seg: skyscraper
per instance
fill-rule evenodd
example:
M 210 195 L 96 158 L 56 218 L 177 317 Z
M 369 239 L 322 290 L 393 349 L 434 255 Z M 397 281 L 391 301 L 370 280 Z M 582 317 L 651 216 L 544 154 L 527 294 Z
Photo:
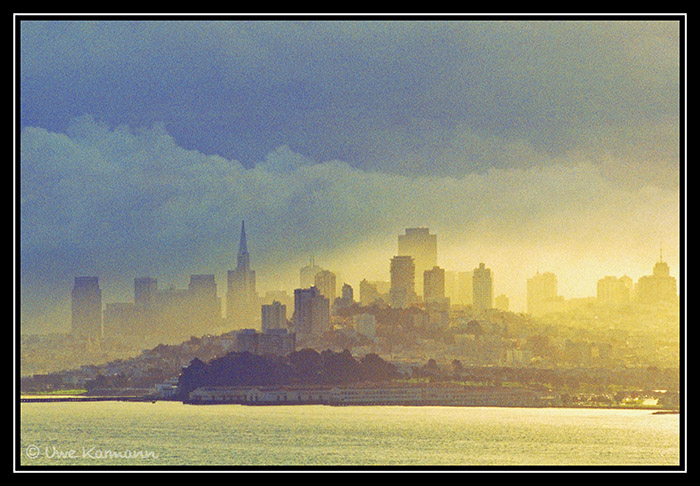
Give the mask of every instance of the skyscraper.
M 548 272 L 541 274 L 537 271 L 536 275 L 527 280 L 527 312 L 533 316 L 540 316 L 545 314 L 556 308 L 556 305 L 559 300 L 557 286 L 557 279 L 554 273 Z
M 473 310 L 478 313 L 493 307 L 493 281 L 491 271 L 490 269 L 486 268 L 484 263 L 480 263 L 478 268 L 475 269 L 473 275 Z
M 191 303 L 190 311 L 193 319 L 193 324 L 200 324 L 202 332 L 209 330 L 215 325 L 219 326 L 221 317 L 221 308 L 219 299 L 217 293 L 217 287 L 214 275 L 191 275 L 190 279 L 189 288 Z
M 661 255 L 659 260 L 654 266 L 652 275 L 643 276 L 639 279 L 635 289 L 635 299 L 640 302 L 650 304 L 661 302 L 675 302 L 677 298 L 677 290 L 676 279 L 670 276 L 670 271 L 669 267 L 663 260 Z
M 98 281 L 98 277 L 75 277 L 72 292 L 71 308 L 72 312 L 72 334 L 75 338 L 86 339 L 101 339 L 103 335 L 102 316 L 102 293 Z
M 424 288 L 423 295 L 425 303 L 445 300 L 445 270 L 435 265 L 432 269 L 424 271 Z
M 326 270 L 322 270 L 315 275 L 314 280 L 314 286 L 317 287 L 320 292 L 324 297 L 328 298 L 331 303 L 335 302 L 336 290 L 336 276 L 333 272 Z
M 294 294 L 294 324 L 297 337 L 300 341 L 310 338 L 318 337 L 330 329 L 330 301 L 322 295 L 317 288 L 313 286 L 307 289 L 295 289 Z
M 360 303 L 362 306 L 366 306 L 370 305 L 379 299 L 380 295 L 375 284 L 374 284 L 364 279 L 360 283 L 359 287 L 360 297 Z
M 228 284 L 226 302 L 226 318 L 235 330 L 246 327 L 252 327 L 257 320 L 259 314 L 258 299 L 256 292 L 256 284 L 255 271 L 251 270 L 250 265 L 250 256 L 247 249 L 245 226 L 243 221 L 242 225 L 236 270 L 228 270 Z
M 309 265 L 305 266 L 300 269 L 300 288 L 309 288 L 315 285 L 315 276 L 320 272 L 324 269 L 318 266 L 317 266 L 312 258 L 309 263 Z
M 437 265 L 437 235 L 431 235 L 428 228 L 405 228 L 405 235 L 398 235 L 398 255 L 406 255 L 414 257 L 415 271 L 415 282 L 419 289 L 423 289 L 423 279 L 424 271 L 431 269 Z
M 631 290 L 624 278 L 619 278 L 612 276 L 607 276 L 597 281 L 597 303 L 603 305 L 617 305 L 629 303 L 631 296 Z
M 272 329 L 287 329 L 286 306 L 277 301 L 273 301 L 272 304 L 264 305 L 261 306 L 261 315 L 262 331 L 266 332 Z
M 404 255 L 396 256 L 391 259 L 390 272 L 391 279 L 390 296 L 390 304 L 392 308 L 405 308 L 416 301 L 415 286 L 415 265 L 413 256 Z

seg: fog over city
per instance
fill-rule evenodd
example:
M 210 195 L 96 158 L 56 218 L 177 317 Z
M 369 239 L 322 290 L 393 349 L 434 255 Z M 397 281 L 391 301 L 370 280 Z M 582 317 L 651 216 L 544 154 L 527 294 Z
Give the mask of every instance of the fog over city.
M 20 127 L 18 181 L 21 323 L 25 333 L 66 332 L 70 329 L 70 293 L 75 275 L 98 275 L 105 303 L 132 299 L 134 277 L 156 277 L 161 288 L 186 287 L 190 274 L 214 274 L 223 298 L 227 271 L 235 268 L 242 220 L 259 293 L 298 288 L 300 268 L 313 260 L 356 289 L 361 280 L 389 280 L 390 259 L 397 254 L 397 236 L 407 228 L 424 227 L 437 236 L 438 265 L 449 271 L 471 271 L 483 261 L 493 272 L 494 295 L 507 294 L 512 311 L 525 312 L 526 280 L 538 272 L 555 272 L 560 294 L 568 298 L 596 296 L 596 281 L 607 275 L 637 278 L 650 274 L 661 250 L 674 278 L 680 275 L 680 182 L 679 25 L 671 22 L 604 21 L 471 21 L 277 22 L 220 21 L 24 22 L 20 37 Z

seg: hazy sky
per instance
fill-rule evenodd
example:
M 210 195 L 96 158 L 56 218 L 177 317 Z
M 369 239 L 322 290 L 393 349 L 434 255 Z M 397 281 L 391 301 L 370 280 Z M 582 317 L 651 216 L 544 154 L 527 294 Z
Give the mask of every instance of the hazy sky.
M 20 186 L 21 312 L 26 330 L 67 330 L 73 276 L 99 275 L 105 302 L 132 301 L 133 277 L 157 277 L 161 286 L 187 287 L 190 273 L 216 274 L 220 296 L 225 294 L 225 272 L 235 266 L 241 219 L 245 220 L 253 268 L 258 272 L 258 290 L 294 290 L 300 269 L 313 254 L 317 264 L 336 271 L 357 290 L 360 279 L 389 279 L 389 259 L 397 253 L 397 235 L 407 227 L 425 226 L 438 235 L 438 263 L 449 270 L 471 270 L 483 261 L 494 273 L 496 294 L 507 294 L 515 311 L 524 310 L 525 280 L 539 270 L 557 273 L 560 293 L 567 298 L 595 295 L 595 282 L 604 275 L 629 275 L 635 280 L 651 271 L 661 245 L 673 276 L 679 276 L 680 32 L 676 21 L 507 20 L 369 21 L 265 21 L 115 20 L 107 17 L 97 21 L 23 21 L 20 26 Z

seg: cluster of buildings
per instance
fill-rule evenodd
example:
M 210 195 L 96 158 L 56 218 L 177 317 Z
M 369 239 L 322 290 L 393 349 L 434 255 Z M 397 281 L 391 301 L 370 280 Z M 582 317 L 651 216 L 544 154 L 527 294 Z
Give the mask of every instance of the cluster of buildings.
M 659 260 L 655 265 L 651 275 L 643 276 L 634 284 L 632 278 L 624 274 L 622 277 L 606 276 L 598 280 L 596 296 L 589 299 L 579 299 L 586 303 L 594 303 L 599 305 L 618 306 L 632 303 L 649 304 L 655 304 L 665 302 L 673 303 L 677 301 L 677 288 L 676 279 L 670 275 L 668 264 L 664 262 L 661 254 Z M 565 311 L 581 303 L 568 301 L 558 294 L 556 275 L 550 272 L 538 273 L 527 281 L 527 312 L 534 317 Z
M 286 354 L 298 345 L 311 345 L 332 328 L 332 315 L 341 309 L 356 304 L 352 286 L 344 284 L 337 296 L 337 274 L 316 265 L 313 260 L 300 270 L 300 285 L 290 299 L 285 292 L 269 293 L 262 299 L 257 293 L 255 272 L 251 267 L 244 222 L 241 229 L 236 269 L 228 270 L 225 309 L 221 304 L 214 275 L 192 275 L 187 289 L 159 289 L 157 280 L 150 277 L 134 279 L 134 302 L 108 303 L 102 310 L 102 296 L 97 277 L 76 277 L 72 295 L 72 334 L 80 338 L 98 340 L 104 337 L 141 338 L 145 337 L 186 339 L 193 335 L 239 330 L 239 348 L 258 353 L 273 351 Z M 377 305 L 400 309 L 418 306 L 433 319 L 446 321 L 452 304 L 470 306 L 472 314 L 477 315 L 492 309 L 508 311 L 508 299 L 505 295 L 494 296 L 492 271 L 482 262 L 471 272 L 449 272 L 437 265 L 437 235 L 431 234 L 428 228 L 408 228 L 398 239 L 398 254 L 390 259 L 390 281 L 361 281 L 359 287 L 359 306 Z M 668 265 L 660 259 L 651 275 L 642 277 L 635 286 L 629 277 L 605 277 L 598 282 L 597 301 L 603 304 L 622 304 L 633 301 L 648 302 L 676 299 L 676 280 L 669 275 Z M 538 273 L 527 281 L 527 312 L 534 316 L 563 311 L 570 303 L 557 294 L 557 280 L 554 273 Z M 366 313 L 353 316 L 353 324 L 357 332 L 372 338 L 376 328 L 374 316 Z

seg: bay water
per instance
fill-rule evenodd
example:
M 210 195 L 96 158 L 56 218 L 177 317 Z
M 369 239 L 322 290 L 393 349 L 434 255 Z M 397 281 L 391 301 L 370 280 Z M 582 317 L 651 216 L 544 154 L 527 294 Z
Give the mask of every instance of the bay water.
M 223 466 L 231 467 L 263 466 L 398 466 L 678 466 L 680 462 L 680 420 L 677 414 L 655 414 L 648 410 L 538 408 L 359 406 L 341 407 L 304 405 L 292 406 L 188 405 L 178 402 L 81 402 L 22 403 L 20 407 L 20 465 L 25 466 L 111 465 L 128 466 Z

